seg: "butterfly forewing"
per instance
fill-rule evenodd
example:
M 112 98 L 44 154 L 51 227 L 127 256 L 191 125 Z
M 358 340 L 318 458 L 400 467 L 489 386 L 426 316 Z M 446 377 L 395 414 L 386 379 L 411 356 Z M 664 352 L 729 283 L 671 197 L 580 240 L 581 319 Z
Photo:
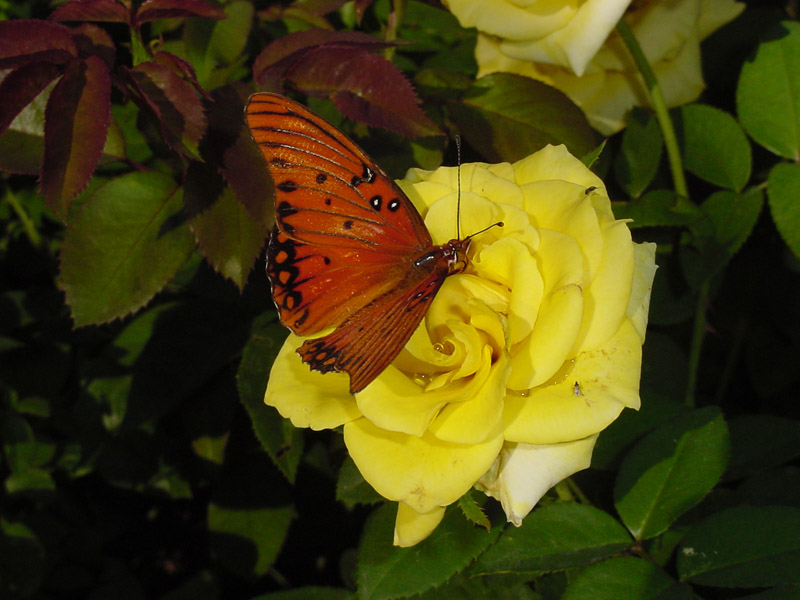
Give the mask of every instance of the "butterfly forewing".
M 391 179 L 357 146 L 334 127 L 301 105 L 281 96 L 263 93 L 252 95 L 247 107 L 247 120 L 252 134 L 265 157 L 276 188 L 276 219 L 280 230 L 301 242 L 321 245 L 348 246 L 389 253 L 423 249 L 431 245 L 430 236 L 415 208 Z
M 268 250 L 267 272 L 272 288 L 272 294 L 282 322 L 299 335 L 311 334 L 328 327 L 336 326 L 353 313 L 353 304 L 363 305 L 384 294 L 393 287 L 398 285 L 403 276 L 402 270 L 398 269 L 395 256 L 379 253 L 369 253 L 339 248 L 323 247 L 299 243 L 276 229 L 272 233 Z

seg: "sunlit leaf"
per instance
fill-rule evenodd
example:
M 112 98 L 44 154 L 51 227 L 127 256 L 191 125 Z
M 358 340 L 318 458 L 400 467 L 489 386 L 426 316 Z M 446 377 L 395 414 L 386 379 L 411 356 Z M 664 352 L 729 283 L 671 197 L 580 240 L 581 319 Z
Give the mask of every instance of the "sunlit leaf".
M 633 109 L 628 125 L 623 133 L 620 151 L 614 162 L 614 169 L 617 181 L 631 198 L 638 198 L 645 190 L 657 173 L 663 150 L 663 140 L 657 120 L 649 112 L 642 109 Z
M 255 260 L 264 246 L 268 233 L 268 227 L 263 223 L 255 220 L 237 199 L 230 188 L 225 188 L 216 202 L 208 209 L 193 219 L 191 224 L 199 249 L 213 267 L 221 274 L 235 283 L 240 290 L 244 288 Z
M 562 92 L 533 79 L 505 73 L 495 73 L 479 79 L 463 96 L 459 102 L 453 102 L 448 105 L 463 135 L 473 148 L 492 162 L 518 160 L 550 144 L 565 144 L 573 155 L 580 156 L 587 154 L 597 145 L 597 141 L 582 111 Z
M 743 64 L 736 95 L 737 111 L 741 124 L 747 132 L 757 143 L 778 155 L 791 160 L 800 160 L 800 62 L 795 59 L 800 53 L 800 23 L 787 21 L 772 30 L 757 49 L 754 57 Z
M 749 181 L 751 169 L 751 154 L 750 143 L 739 125 L 730 115 L 714 107 L 698 104 L 692 104 L 680 108 L 680 135 L 682 139 L 682 156 L 686 169 L 701 178 L 713 184 L 740 192 Z
M 729 448 L 727 427 L 717 408 L 705 408 L 679 417 L 662 425 L 642 439 L 628 454 L 621 466 L 615 486 L 615 505 L 624 523 L 637 539 L 649 539 L 663 532 L 682 514 L 702 500 L 720 478 L 725 469 Z
M 777 228 L 787 245 L 796 256 L 800 258 L 800 165 L 793 163 L 779 163 L 769 172 L 767 191 L 770 210 Z
M 159 173 L 143 171 L 128 174 L 114 179 L 99 189 L 83 204 L 70 221 L 61 256 L 60 286 L 64 289 L 76 326 L 105 322 L 124 316 L 146 304 L 167 282 L 188 257 L 195 245 L 188 226 L 171 222 L 180 208 L 180 193 L 172 178 Z
M 658 566 L 647 560 L 631 557 L 621 557 L 607 560 L 596 564 L 590 565 L 569 582 L 562 599 L 567 600 L 582 600 L 589 597 L 595 600 L 616 600 L 623 598 L 642 600 L 693 600 L 695 596 L 690 588 L 677 582 Z
M 490 532 L 467 521 L 458 510 L 449 510 L 442 521 L 428 538 L 411 548 L 399 548 L 392 545 L 396 507 L 394 503 L 385 505 L 374 512 L 367 523 L 359 550 L 358 572 L 357 576 L 360 598 L 373 600 L 404 597 L 423 592 L 439 585 L 463 569 L 497 539 L 503 527 L 493 527 Z
M 585 564 L 610 556 L 631 546 L 633 541 L 622 525 L 608 514 L 594 507 L 575 503 L 561 502 L 538 508 L 526 518 L 521 527 L 506 529 L 498 542 L 479 558 L 472 570 L 473 574 L 547 572 Z

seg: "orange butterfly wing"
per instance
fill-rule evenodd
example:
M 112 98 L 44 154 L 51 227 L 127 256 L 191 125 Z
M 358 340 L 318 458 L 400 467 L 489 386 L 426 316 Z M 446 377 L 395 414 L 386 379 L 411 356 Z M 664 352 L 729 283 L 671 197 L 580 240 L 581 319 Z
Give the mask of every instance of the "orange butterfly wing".
M 251 96 L 245 115 L 252 135 L 263 153 L 276 190 L 276 225 L 269 243 L 267 273 L 282 323 L 299 335 L 309 335 L 331 326 L 338 329 L 323 338 L 306 341 L 298 351 L 304 361 L 318 371 L 347 371 L 350 375 L 352 392 L 360 391 L 396 357 L 423 317 L 432 298 L 448 274 L 463 267 L 467 242 L 454 241 L 443 247 L 434 247 L 422 220 L 412 203 L 389 177 L 361 149 L 337 129 L 296 102 L 279 95 L 262 93 Z

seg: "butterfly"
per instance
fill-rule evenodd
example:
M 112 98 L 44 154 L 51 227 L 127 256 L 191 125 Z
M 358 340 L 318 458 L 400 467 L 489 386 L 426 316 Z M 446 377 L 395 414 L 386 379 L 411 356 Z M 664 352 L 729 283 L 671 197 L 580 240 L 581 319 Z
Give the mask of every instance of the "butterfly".
M 296 352 L 311 369 L 324 373 L 345 372 L 349 374 L 351 394 L 361 391 L 391 363 L 411 337 L 447 276 L 464 271 L 468 263 L 467 253 L 472 236 L 435 245 L 416 207 L 394 182 L 365 152 L 334 126 L 291 99 L 273 93 L 256 93 L 249 98 L 245 115 L 252 136 L 262 152 L 275 187 L 275 223 L 267 250 L 267 272 L 273 299 L 282 323 L 297 335 L 307 336 L 335 326 L 333 333 L 305 341 Z

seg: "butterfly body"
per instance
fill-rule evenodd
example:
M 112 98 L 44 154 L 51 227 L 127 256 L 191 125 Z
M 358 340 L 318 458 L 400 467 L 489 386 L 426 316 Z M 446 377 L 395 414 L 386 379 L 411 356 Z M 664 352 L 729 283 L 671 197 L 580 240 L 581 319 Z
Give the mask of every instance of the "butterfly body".
M 420 214 L 398 186 L 360 148 L 337 129 L 301 105 L 280 95 L 262 93 L 251 96 L 246 114 L 251 133 L 265 157 L 276 191 L 276 220 L 267 252 L 267 271 L 274 301 L 282 323 L 298 335 L 311 335 L 335 326 L 333 333 L 305 341 L 297 351 L 305 363 L 318 372 L 347 372 L 350 376 L 350 390 L 355 394 L 375 379 L 397 355 L 414 332 L 446 277 L 466 269 L 469 238 L 452 240 L 442 245 L 434 245 Z

